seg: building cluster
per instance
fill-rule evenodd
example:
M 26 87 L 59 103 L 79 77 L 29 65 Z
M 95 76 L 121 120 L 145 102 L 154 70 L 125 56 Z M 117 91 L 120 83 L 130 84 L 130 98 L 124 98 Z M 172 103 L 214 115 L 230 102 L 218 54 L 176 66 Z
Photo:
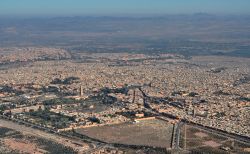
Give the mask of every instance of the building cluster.
M 92 123 L 89 117 L 94 117 L 100 120 L 101 123 L 111 123 L 127 121 L 126 117 L 116 114 L 122 112 L 134 111 L 138 114 L 145 109 L 145 97 L 151 98 L 148 102 L 150 108 L 160 113 L 166 113 L 200 124 L 229 132 L 247 136 L 250 136 L 249 110 L 250 106 L 250 88 L 250 60 L 246 58 L 214 57 L 195 57 L 188 59 L 175 55 L 163 55 L 153 56 L 121 54 L 89 54 L 91 61 L 85 60 L 80 61 L 76 60 L 44 61 L 34 61 L 23 66 L 13 67 L 6 69 L 0 69 L 0 105 L 2 106 L 7 102 L 12 102 L 14 98 L 25 94 L 25 100 L 31 100 L 33 97 L 33 103 L 41 97 L 48 99 L 55 95 L 57 98 L 72 97 L 77 98 L 77 96 L 86 98 L 100 92 L 104 88 L 115 89 L 125 87 L 138 86 L 141 88 L 130 88 L 126 93 L 114 92 L 110 92 L 106 95 L 111 98 L 115 98 L 117 103 L 124 104 L 120 107 L 111 106 L 107 109 L 100 112 L 71 111 L 67 110 L 66 105 L 54 105 L 49 111 L 62 114 L 66 116 L 77 116 L 77 122 L 87 125 Z M 62 81 L 74 77 L 78 81 L 70 82 L 53 82 L 56 78 Z M 89 110 L 94 106 L 88 106 Z

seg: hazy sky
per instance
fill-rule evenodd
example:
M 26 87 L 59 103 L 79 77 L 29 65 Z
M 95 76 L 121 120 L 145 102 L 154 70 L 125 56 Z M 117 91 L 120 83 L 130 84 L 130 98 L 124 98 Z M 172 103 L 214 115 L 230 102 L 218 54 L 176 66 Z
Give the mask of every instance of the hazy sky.
M 65 15 L 105 15 L 134 14 L 173 14 L 194 13 L 201 12 L 205 13 L 222 14 L 250 14 L 250 0 L 0 0 L 0 15 Z

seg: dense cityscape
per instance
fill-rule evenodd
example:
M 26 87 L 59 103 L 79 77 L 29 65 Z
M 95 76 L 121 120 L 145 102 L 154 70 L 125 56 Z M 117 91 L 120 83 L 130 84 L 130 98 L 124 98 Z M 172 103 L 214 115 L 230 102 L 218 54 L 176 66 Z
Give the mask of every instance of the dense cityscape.
M 250 0 L 222 0 L 216 1 L 204 0 L 81 0 L 0 0 L 0 154 L 250 154 Z
M 2 48 L 3 54 L 1 60 L 2 65 L 0 70 L 1 82 L 0 92 L 1 100 L 0 109 L 2 118 L 13 120 L 40 129 L 71 136 L 78 134 L 89 136 L 82 131 L 95 127 L 102 128 L 102 127 L 144 121 L 156 121 L 152 119 L 167 121 L 169 125 L 164 127 L 175 127 L 182 123 L 194 125 L 227 134 L 242 142 L 246 142 L 250 138 L 249 119 L 249 84 L 250 78 L 249 74 L 250 62 L 248 58 L 237 58 L 218 56 L 200 56 L 186 57 L 176 54 L 140 54 L 118 53 L 77 54 L 77 59 L 72 58 L 73 55 L 64 50 L 49 48 Z M 181 141 L 174 143 L 176 138 L 171 139 L 169 145 L 161 145 L 149 142 L 142 145 L 174 148 Z M 25 58 L 15 55 L 17 50 L 28 54 Z M 189 147 L 182 147 L 183 151 L 189 151 Z M 230 150 L 244 150 L 244 148 L 234 148 Z M 119 144 L 130 144 L 124 140 Z M 183 139 L 180 132 L 179 140 Z M 88 146 L 84 149 L 92 149 Z

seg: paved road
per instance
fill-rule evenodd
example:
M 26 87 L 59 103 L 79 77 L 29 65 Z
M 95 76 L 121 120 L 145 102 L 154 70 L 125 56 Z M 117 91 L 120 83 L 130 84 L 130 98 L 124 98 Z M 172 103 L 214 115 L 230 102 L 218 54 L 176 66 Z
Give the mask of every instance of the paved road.
M 185 121 L 182 121 L 177 125 L 176 136 L 177 141 L 175 141 L 175 149 L 178 149 L 179 146 L 180 130 L 179 128 L 184 124 L 187 124 L 192 125 L 196 127 L 206 131 L 214 134 L 219 136 L 231 138 L 237 140 L 239 142 L 243 142 L 241 143 L 248 144 L 249 146 L 250 140 L 248 136 L 248 138 L 242 137 L 238 135 L 235 134 L 235 135 L 228 133 L 217 130 L 213 128 L 209 128 L 204 126 L 199 125 Z M 140 88 L 139 89 L 142 93 L 144 97 L 144 106 L 146 110 L 147 111 L 153 114 L 153 115 L 167 117 L 162 113 L 161 113 L 154 111 L 150 108 L 149 104 L 147 101 L 150 97 L 151 96 L 147 96 L 144 91 Z M 180 123 L 180 127 L 179 125 Z

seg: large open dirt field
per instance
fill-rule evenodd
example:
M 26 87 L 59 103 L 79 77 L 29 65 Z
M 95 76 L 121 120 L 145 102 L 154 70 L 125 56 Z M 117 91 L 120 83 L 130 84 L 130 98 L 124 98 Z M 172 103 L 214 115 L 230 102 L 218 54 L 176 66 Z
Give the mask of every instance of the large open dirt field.
M 7 121 L 0 119 L 0 154 L 4 153 L 4 154 L 27 153 L 58 153 L 62 154 L 65 153 L 69 154 L 73 153 L 77 153 L 76 151 L 82 152 L 85 151 L 89 150 L 89 144 L 75 140 L 69 140 L 60 136 L 55 135 L 36 129 L 22 125 L 19 125 L 10 121 Z
M 34 154 L 53 153 L 63 153 L 72 154 L 77 153 L 75 150 L 62 144 L 49 140 L 39 137 L 29 135 L 25 135 L 20 132 L 7 128 L 3 127 L 0 127 L 0 153 L 3 154 L 16 154 L 23 153 Z
M 246 145 L 234 140 L 230 138 L 224 137 L 217 134 L 215 133 L 217 132 L 212 133 L 189 125 L 186 125 L 186 139 L 184 139 L 185 129 L 184 130 L 185 127 L 182 128 L 181 139 L 182 137 L 181 144 L 182 148 L 184 148 L 184 141 L 186 141 L 186 149 L 195 152 L 199 152 L 218 153 L 226 153 L 230 152 L 237 153 L 246 153 L 246 148 L 250 145 Z M 230 148 L 228 151 L 224 150 L 222 150 L 226 148 Z
M 83 134 L 88 136 L 92 138 L 95 138 L 106 142 L 113 143 L 118 143 L 132 145 L 141 145 L 158 147 L 162 147 L 166 148 L 170 147 L 171 141 L 171 137 L 173 126 L 173 125 L 168 123 L 164 121 L 158 120 L 154 119 L 156 120 L 149 120 L 141 121 L 137 123 L 126 123 L 114 125 L 95 127 L 80 129 L 76 130 L 77 133 Z

